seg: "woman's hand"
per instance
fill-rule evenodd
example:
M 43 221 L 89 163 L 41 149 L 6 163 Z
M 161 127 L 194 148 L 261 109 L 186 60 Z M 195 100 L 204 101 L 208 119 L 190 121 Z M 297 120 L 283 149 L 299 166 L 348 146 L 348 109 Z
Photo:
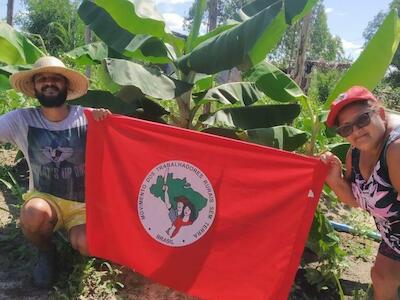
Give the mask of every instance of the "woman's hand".
M 343 177 L 342 172 L 342 164 L 339 158 L 329 151 L 324 153 L 320 156 L 321 161 L 328 165 L 329 167 L 328 176 L 327 174 L 326 182 L 331 188 L 338 184 Z

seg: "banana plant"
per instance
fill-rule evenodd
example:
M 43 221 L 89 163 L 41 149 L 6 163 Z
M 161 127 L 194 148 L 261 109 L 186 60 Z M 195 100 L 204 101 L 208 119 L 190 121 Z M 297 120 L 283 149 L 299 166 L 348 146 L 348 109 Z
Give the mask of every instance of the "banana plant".
M 304 144 L 308 138 L 307 133 L 290 126 L 301 111 L 299 103 L 306 98 L 300 88 L 289 78 L 272 65 L 265 61 L 266 56 L 276 45 L 289 25 L 297 21 L 310 12 L 317 0 L 256 0 L 245 6 L 238 13 L 237 21 L 221 26 L 206 34 L 200 35 L 200 23 L 207 5 L 207 0 L 197 0 L 193 25 L 188 36 L 184 39 L 169 31 L 161 16 L 156 10 L 153 1 L 125 0 L 106 1 L 102 0 L 83 1 L 78 11 L 81 18 L 100 39 L 95 43 L 81 47 L 66 54 L 69 58 L 82 65 L 101 65 L 101 80 L 106 89 L 103 99 L 109 99 L 110 103 L 99 102 L 115 111 L 161 121 L 163 116 L 168 115 L 169 121 L 181 127 L 213 133 L 293 151 Z M 215 79 L 218 73 L 238 67 L 243 72 L 248 72 L 250 80 L 238 82 L 218 84 Z M 97 104 L 89 98 L 99 97 L 99 92 L 92 92 L 76 102 L 84 104 Z M 178 113 L 170 112 L 164 104 L 166 100 L 175 100 Z M 264 105 L 262 101 L 268 98 L 276 103 L 271 105 Z M 267 78 L 276 76 L 272 86 Z M 211 112 L 204 110 L 207 106 L 212 108 Z M 132 107 L 127 111 L 126 106 Z
M 102 1 L 82 1 L 78 14 L 98 37 L 99 41 L 73 50 L 64 55 L 80 66 L 92 65 L 100 66 L 103 91 L 92 91 L 75 102 L 86 105 L 107 107 L 116 112 L 162 122 L 168 114 L 168 120 L 182 127 L 218 134 L 222 132 L 236 138 L 293 151 L 306 142 L 307 133 L 289 126 L 300 113 L 299 101 L 305 97 L 302 91 L 285 75 L 278 77 L 272 87 L 257 69 L 251 70 L 260 63 L 267 64 L 266 72 L 275 76 L 277 69 L 264 61 L 267 54 L 278 42 L 288 25 L 298 21 L 311 10 L 317 0 L 256 0 L 245 6 L 238 13 L 238 21 L 222 26 L 204 35 L 200 35 L 200 23 L 206 7 L 206 0 L 197 0 L 194 22 L 188 37 L 184 39 L 169 31 L 161 16 L 156 10 L 153 1 L 129 0 Z M 0 31 L 17 37 L 23 42 L 7 44 L 6 51 L 0 55 L 0 61 L 10 65 L 0 66 L 0 87 L 9 88 L 7 77 L 22 68 L 29 68 L 35 59 L 44 54 L 23 35 L 9 27 Z M 217 73 L 237 67 L 252 74 L 252 80 L 218 85 L 215 79 Z M 173 100 L 180 111 L 176 114 L 163 105 L 166 100 Z M 34 49 L 26 49 L 33 53 L 29 59 L 24 59 L 24 43 Z M 278 102 L 272 105 L 264 105 L 259 102 L 267 97 Z M 5 54 L 15 52 L 18 59 L 11 60 Z M 211 105 L 214 110 L 203 112 L 203 107 Z M 291 85 L 288 98 L 285 88 L 289 81 Z M 3 40 L 8 42 L 16 39 L 7 37 Z

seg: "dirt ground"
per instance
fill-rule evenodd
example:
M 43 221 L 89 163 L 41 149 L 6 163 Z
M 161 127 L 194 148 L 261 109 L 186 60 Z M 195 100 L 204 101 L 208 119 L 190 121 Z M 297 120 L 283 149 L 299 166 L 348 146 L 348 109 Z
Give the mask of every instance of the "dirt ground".
M 34 250 L 20 234 L 15 221 L 18 214 L 18 201 L 1 185 L 0 194 L 0 266 L 0 299 L 49 299 L 49 291 L 36 289 L 32 284 L 30 272 L 33 265 Z M 349 254 L 345 261 L 346 267 L 340 280 L 347 299 L 355 299 L 352 295 L 355 290 L 367 291 L 370 284 L 370 271 L 378 247 L 378 243 L 365 238 L 345 233 L 339 233 L 342 248 Z M 138 299 L 143 300 L 156 299 L 186 300 L 195 299 L 152 282 L 133 272 L 125 269 L 119 279 L 125 286 L 117 295 L 123 299 Z M 329 212 L 329 218 L 339 222 L 347 222 L 353 213 L 340 205 Z M 13 165 L 15 152 L 9 150 L 5 151 L 0 149 L 0 165 Z M 373 227 L 371 220 L 362 215 L 360 222 L 369 222 L 368 226 Z M 80 300 L 84 298 L 77 296 Z M 319 297 L 316 299 L 325 299 Z

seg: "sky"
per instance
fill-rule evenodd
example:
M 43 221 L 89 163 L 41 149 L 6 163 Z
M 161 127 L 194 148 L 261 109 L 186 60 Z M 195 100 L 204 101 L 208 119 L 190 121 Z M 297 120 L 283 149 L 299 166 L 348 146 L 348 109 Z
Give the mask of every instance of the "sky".
M 379 11 L 387 11 L 391 0 L 324 0 L 328 21 L 328 25 L 331 33 L 341 38 L 346 55 L 355 60 L 362 50 L 364 42 L 362 34 L 368 24 Z M 170 29 L 179 32 L 183 32 L 182 24 L 183 26 L 184 17 L 188 15 L 189 8 L 190 8 L 194 0 L 155 0 L 158 10 L 163 16 Z M 7 8 L 7 0 L 0 0 L 0 19 L 5 19 Z M 15 0 L 15 11 L 22 11 L 21 0 Z

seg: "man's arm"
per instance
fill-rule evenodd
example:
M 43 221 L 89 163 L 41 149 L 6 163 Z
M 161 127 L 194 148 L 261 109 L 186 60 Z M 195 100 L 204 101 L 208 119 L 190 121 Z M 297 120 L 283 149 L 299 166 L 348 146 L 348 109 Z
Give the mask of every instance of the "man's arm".
M 18 129 L 16 125 L 17 121 L 16 120 L 18 117 L 18 112 L 16 111 L 12 111 L 10 112 L 0 116 L 0 143 L 9 143 L 16 144 L 14 136 Z

